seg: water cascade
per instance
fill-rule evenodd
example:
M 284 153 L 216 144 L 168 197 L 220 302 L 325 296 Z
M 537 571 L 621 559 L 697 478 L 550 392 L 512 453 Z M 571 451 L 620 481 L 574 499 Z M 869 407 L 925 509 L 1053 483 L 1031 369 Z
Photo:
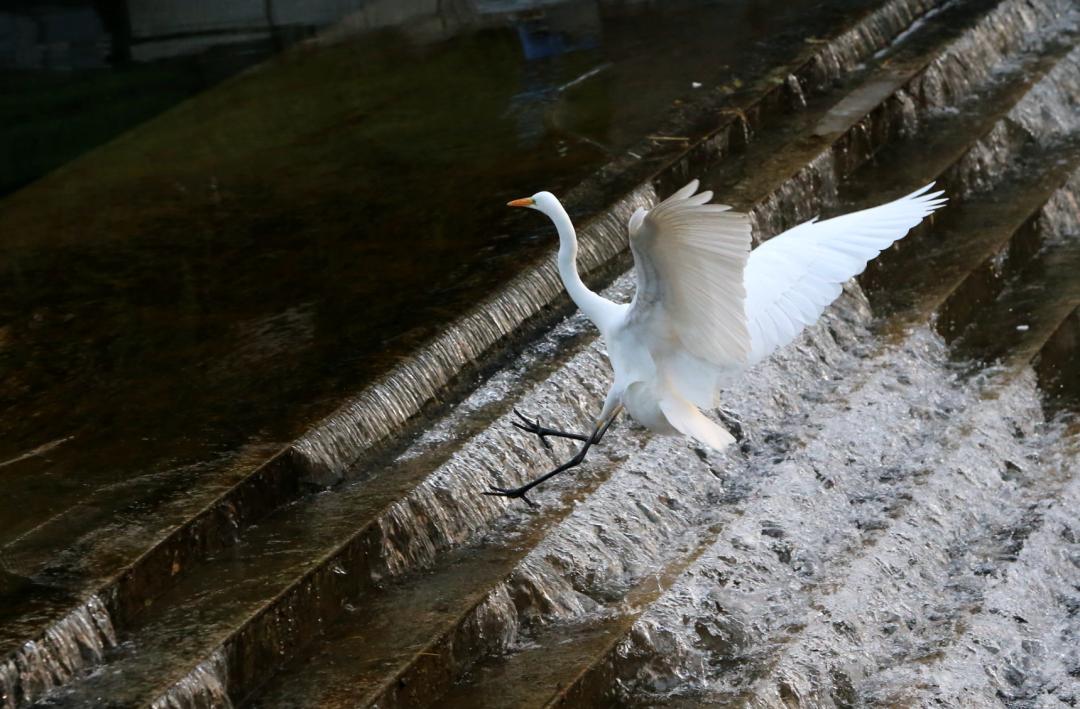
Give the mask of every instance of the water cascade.
M 1072 522 L 1078 487 L 1075 425 L 1042 405 L 1040 357 L 1069 358 L 1068 329 L 1080 299 L 1069 264 L 1079 263 L 1080 87 L 1080 14 L 1064 0 L 891 1 L 879 4 L 742 93 L 720 92 L 674 113 L 663 137 L 688 136 L 687 144 L 648 139 L 620 154 L 567 198 L 573 208 L 595 216 L 581 220 L 582 264 L 615 300 L 626 301 L 634 290 L 624 248 L 626 217 L 692 175 L 702 175 L 719 200 L 750 212 L 758 242 L 810 217 L 868 205 L 936 179 L 950 192 L 950 204 L 871 268 L 800 339 L 721 393 L 723 406 L 738 415 L 739 442 L 720 454 L 621 422 L 581 469 L 553 481 L 537 495 L 541 509 L 479 494 L 490 485 L 517 485 L 563 461 L 573 449 L 564 441 L 541 442 L 510 426 L 513 408 L 562 428 L 587 429 L 611 376 L 600 343 L 583 315 L 567 312 L 552 260 L 537 261 L 287 448 L 266 476 L 247 478 L 200 514 L 228 521 L 228 542 L 192 532 L 174 578 L 114 629 L 101 603 L 0 665 L 5 707 L 76 706 L 106 695 L 122 707 L 477 706 L 745 705 L 765 707 L 1003 701 L 1014 706 L 1076 701 L 1076 525 Z M 220 515 L 253 499 L 263 512 Z

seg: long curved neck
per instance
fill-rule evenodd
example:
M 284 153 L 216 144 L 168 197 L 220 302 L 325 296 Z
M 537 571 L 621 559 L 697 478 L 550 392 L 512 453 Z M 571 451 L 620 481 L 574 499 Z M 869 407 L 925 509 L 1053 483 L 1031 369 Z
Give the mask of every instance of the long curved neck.
M 556 227 L 560 242 L 558 257 L 558 266 L 560 275 L 568 293 L 575 303 L 589 319 L 601 329 L 605 327 L 608 318 L 606 316 L 612 304 L 588 288 L 581 279 L 577 267 L 578 244 L 575 229 L 567 213 L 560 205 L 558 210 L 550 216 Z

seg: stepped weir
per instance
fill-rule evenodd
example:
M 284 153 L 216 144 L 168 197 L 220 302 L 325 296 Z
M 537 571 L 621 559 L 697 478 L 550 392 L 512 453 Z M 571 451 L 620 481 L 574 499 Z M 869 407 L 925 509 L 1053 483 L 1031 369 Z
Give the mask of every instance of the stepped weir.
M 29 582 L 64 593 L 32 593 L 5 613 L 0 638 L 0 707 L 197 707 L 1074 706 L 1080 699 L 1080 435 L 1077 425 L 1080 276 L 1080 10 L 1072 0 L 889 0 L 864 4 L 739 87 L 708 90 L 656 117 L 649 134 L 613 153 L 563 196 L 579 225 L 582 271 L 610 298 L 626 301 L 634 290 L 624 227 L 630 214 L 697 176 L 722 202 L 751 213 L 757 243 L 808 218 L 868 207 L 935 180 L 951 201 L 854 281 L 814 327 L 720 395 L 741 420 L 741 441 L 720 454 L 619 421 L 584 466 L 537 491 L 538 509 L 479 494 L 491 484 L 514 486 L 548 470 L 571 450 L 559 440 L 549 448 L 509 424 L 513 408 L 572 429 L 587 429 L 605 394 L 611 373 L 593 327 L 569 306 L 547 250 L 286 445 L 248 451 L 224 484 L 203 486 L 166 512 L 148 538 L 126 541 L 125 554 L 75 582 L 20 547 L 5 551 Z

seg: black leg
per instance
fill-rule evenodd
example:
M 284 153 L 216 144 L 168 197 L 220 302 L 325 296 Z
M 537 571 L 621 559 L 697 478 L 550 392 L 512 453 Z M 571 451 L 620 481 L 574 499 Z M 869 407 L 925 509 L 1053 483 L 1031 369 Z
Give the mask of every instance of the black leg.
M 551 471 L 517 488 L 501 488 L 490 485 L 489 490 L 481 494 L 493 496 L 501 496 L 521 499 L 531 506 L 536 507 L 537 505 L 527 498 L 526 494 L 535 487 L 558 474 L 577 466 L 583 461 L 590 447 L 601 440 L 616 418 L 616 411 L 602 427 L 596 428 L 591 436 L 584 437 L 584 443 L 580 450 L 570 460 Z
M 534 419 L 530 419 L 521 413 L 517 409 L 513 409 L 514 413 L 521 421 L 511 421 L 513 426 L 528 433 L 532 433 L 538 435 L 544 445 L 550 447 L 547 438 L 548 436 L 565 438 L 586 441 L 590 438 L 587 434 L 563 431 L 546 427 L 541 424 L 539 418 Z

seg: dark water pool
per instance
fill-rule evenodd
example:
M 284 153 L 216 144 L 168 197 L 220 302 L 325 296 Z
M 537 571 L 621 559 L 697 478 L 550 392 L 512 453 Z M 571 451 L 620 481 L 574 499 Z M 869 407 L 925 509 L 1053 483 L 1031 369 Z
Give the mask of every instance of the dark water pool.
M 153 511 L 161 501 L 252 464 L 389 366 L 546 247 L 552 235 L 541 220 L 504 209 L 506 200 L 544 189 L 563 191 L 658 124 L 673 103 L 722 84 L 733 87 L 801 50 L 804 41 L 868 6 L 870 2 L 496 2 L 131 2 L 57 2 L 47 14 L 35 3 L 0 11 L 2 153 L 10 156 L 0 203 L 0 554 L 9 573 L 29 574 L 80 538 Z

